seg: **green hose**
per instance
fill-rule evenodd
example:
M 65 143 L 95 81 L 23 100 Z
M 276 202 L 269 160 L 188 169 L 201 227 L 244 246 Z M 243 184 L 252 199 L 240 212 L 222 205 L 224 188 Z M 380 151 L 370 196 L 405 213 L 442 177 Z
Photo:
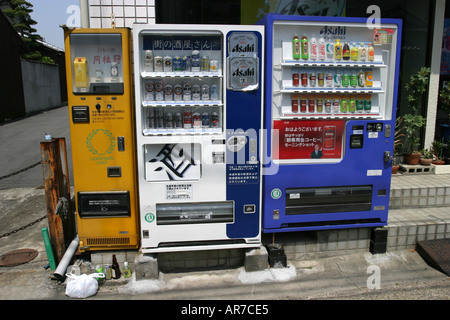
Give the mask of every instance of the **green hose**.
M 41 231 L 43 237 L 44 243 L 46 250 L 48 260 L 50 265 L 50 269 L 53 270 L 57 269 L 56 268 L 56 265 L 53 252 L 52 249 L 48 233 L 48 229 L 46 228 L 42 228 Z

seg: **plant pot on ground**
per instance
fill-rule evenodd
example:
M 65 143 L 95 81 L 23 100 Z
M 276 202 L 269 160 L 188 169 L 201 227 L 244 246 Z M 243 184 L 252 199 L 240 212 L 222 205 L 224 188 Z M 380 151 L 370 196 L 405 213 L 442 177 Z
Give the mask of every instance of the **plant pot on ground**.
M 406 164 L 415 165 L 419 164 L 419 161 L 421 154 L 418 150 L 420 143 L 420 138 L 419 136 L 420 130 L 425 124 L 425 119 L 420 115 L 404 114 L 403 121 L 405 130 L 406 146 L 407 147 L 405 155 Z
M 422 157 L 420 159 L 420 164 L 423 165 L 429 166 L 432 163 L 433 159 L 433 155 L 432 151 L 428 149 L 424 149 L 422 152 Z

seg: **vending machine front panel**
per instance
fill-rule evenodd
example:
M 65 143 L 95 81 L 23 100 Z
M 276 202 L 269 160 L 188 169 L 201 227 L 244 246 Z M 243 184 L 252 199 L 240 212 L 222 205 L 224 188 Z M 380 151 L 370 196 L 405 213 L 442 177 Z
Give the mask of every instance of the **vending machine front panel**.
M 374 29 L 364 18 L 351 18 L 292 16 L 268 14 L 259 23 L 266 25 L 266 67 L 265 116 L 264 128 L 268 131 L 263 153 L 267 158 L 263 172 L 263 232 L 278 232 L 358 227 L 383 226 L 387 224 L 390 184 L 395 124 L 402 21 L 381 19 L 381 24 Z
M 259 133 L 262 126 L 262 104 L 263 74 L 261 64 L 263 57 L 263 26 L 173 25 L 134 25 L 134 35 L 137 152 L 141 218 L 142 252 L 159 252 L 248 247 L 260 246 L 261 171 L 260 164 L 261 143 Z

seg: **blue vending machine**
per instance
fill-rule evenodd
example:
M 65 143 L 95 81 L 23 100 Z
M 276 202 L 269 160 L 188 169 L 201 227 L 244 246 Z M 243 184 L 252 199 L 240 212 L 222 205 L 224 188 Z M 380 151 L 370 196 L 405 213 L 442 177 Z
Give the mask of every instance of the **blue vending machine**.
M 362 227 L 387 226 L 398 86 L 402 24 L 401 20 L 383 19 L 376 28 L 364 18 L 293 16 L 268 14 L 259 22 L 266 26 L 266 40 L 265 123 L 266 135 L 263 175 L 263 229 L 264 233 Z
M 205 25 L 135 24 L 133 28 L 136 124 L 140 219 L 142 252 L 166 252 L 259 247 L 261 243 L 261 173 L 260 166 L 263 95 L 264 26 Z

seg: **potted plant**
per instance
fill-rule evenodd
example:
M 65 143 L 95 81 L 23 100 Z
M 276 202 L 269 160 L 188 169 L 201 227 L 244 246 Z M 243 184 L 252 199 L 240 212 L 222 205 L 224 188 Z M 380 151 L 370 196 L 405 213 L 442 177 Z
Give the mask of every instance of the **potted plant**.
M 432 162 L 433 160 L 433 153 L 432 151 L 428 149 L 424 149 L 423 151 L 422 149 L 422 155 L 420 159 L 420 164 L 423 165 L 429 166 Z
M 442 158 L 443 150 L 445 146 L 445 145 L 443 142 L 443 141 L 434 140 L 432 146 L 433 159 L 432 163 L 436 165 L 440 165 L 444 164 L 445 161 Z
M 405 114 L 403 118 L 404 128 L 405 129 L 406 147 L 405 159 L 407 164 L 414 165 L 418 165 L 421 154 L 418 150 L 419 150 L 420 140 L 420 130 L 425 124 L 426 120 L 420 115 Z
M 393 153 L 392 170 L 392 174 L 398 173 L 397 172 L 400 167 L 400 161 L 398 160 L 399 154 L 399 150 L 403 147 L 404 143 L 403 143 L 405 135 L 403 132 L 404 131 L 404 127 L 402 126 L 403 118 L 404 117 L 397 117 L 396 120 L 395 128 L 394 141 Z

